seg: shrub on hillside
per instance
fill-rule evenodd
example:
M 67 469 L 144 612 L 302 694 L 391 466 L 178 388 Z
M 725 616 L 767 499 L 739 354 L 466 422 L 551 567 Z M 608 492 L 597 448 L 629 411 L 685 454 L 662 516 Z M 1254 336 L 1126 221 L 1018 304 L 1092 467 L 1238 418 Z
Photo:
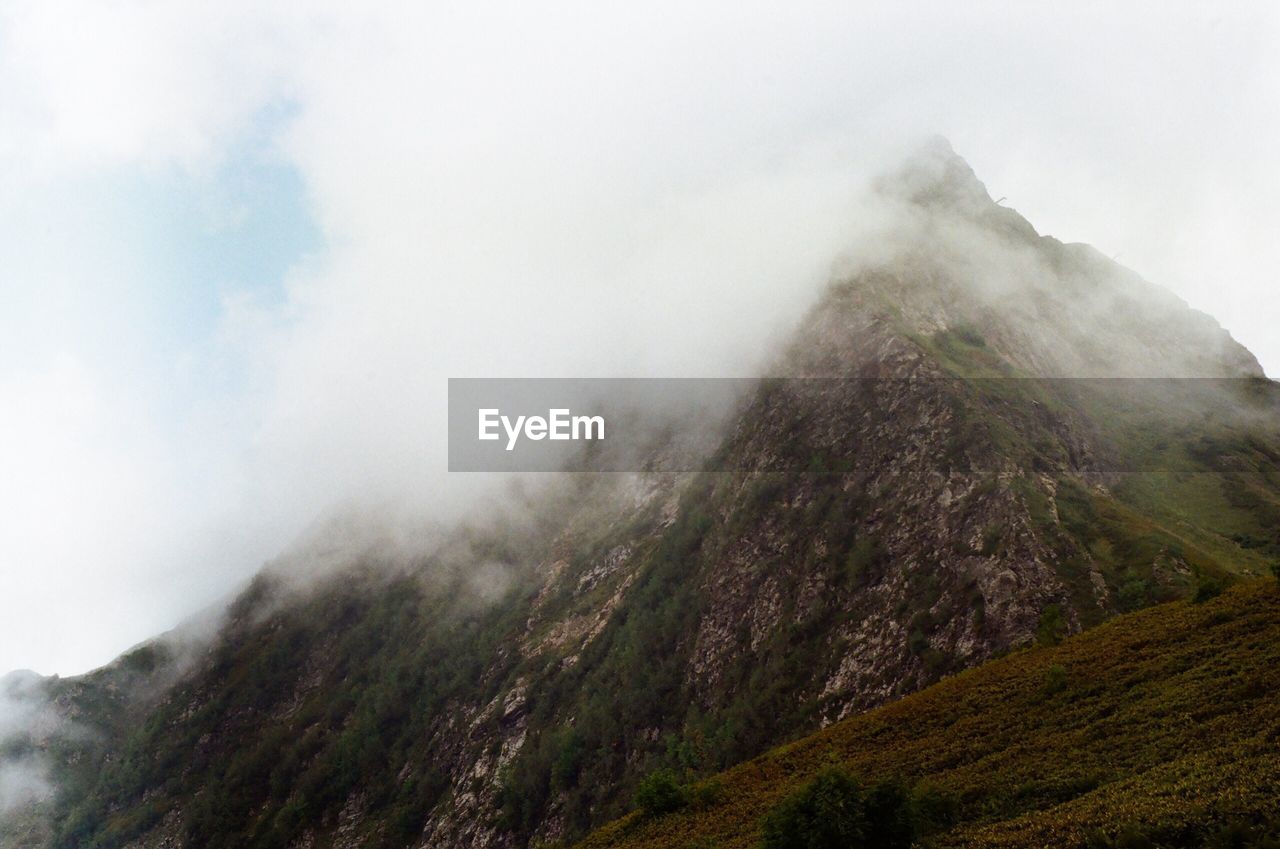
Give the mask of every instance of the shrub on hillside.
M 688 803 L 693 809 L 701 811 L 709 809 L 721 803 L 724 796 L 724 787 L 720 779 L 713 777 L 707 780 L 689 787 L 687 791 Z
M 1205 845 L 1206 849 L 1280 849 L 1280 832 L 1275 823 L 1256 825 L 1246 822 L 1240 821 L 1226 824 L 1210 836 Z
M 1224 585 L 1222 581 L 1211 576 L 1202 573 L 1197 576 L 1196 588 L 1192 598 L 1193 603 L 1200 604 L 1219 596 L 1224 591 Z
M 674 772 L 670 770 L 662 769 L 649 774 L 640 781 L 634 800 L 637 807 L 647 816 L 652 817 L 661 816 L 682 809 L 688 802 L 688 791 L 678 780 Z
M 1043 688 L 1043 692 L 1046 697 L 1051 697 L 1066 690 L 1068 685 L 1067 674 L 1065 668 L 1057 664 L 1053 664 L 1046 672 Z
M 805 786 L 782 801 L 765 817 L 762 826 L 762 849 L 908 849 L 918 833 L 916 814 L 909 794 L 896 784 L 884 782 L 867 788 L 845 770 L 831 768 L 821 773 Z
M 1067 623 L 1061 606 L 1057 604 L 1050 604 L 1044 608 L 1039 620 L 1036 633 L 1037 643 L 1043 646 L 1050 646 L 1059 644 L 1067 634 Z

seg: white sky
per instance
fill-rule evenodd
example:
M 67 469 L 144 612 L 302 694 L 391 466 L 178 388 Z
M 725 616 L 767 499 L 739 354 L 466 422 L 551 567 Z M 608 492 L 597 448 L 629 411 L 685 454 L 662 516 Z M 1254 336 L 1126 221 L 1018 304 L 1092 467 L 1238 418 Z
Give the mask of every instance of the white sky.
M 147 2 L 0 0 L 0 671 L 21 666 L 68 675 L 97 665 L 225 593 L 335 500 L 390 497 L 403 509 L 448 513 L 465 482 L 443 476 L 444 377 L 518 374 L 723 374 L 749 370 L 763 343 L 810 301 L 858 213 L 849 200 L 858 180 L 921 132 L 944 133 L 999 198 L 1060 239 L 1090 242 L 1219 319 L 1274 374 L 1280 373 L 1280 167 L 1280 27 L 1273 4 L 1063 4 L 633 3 L 609 12 L 604 4 Z

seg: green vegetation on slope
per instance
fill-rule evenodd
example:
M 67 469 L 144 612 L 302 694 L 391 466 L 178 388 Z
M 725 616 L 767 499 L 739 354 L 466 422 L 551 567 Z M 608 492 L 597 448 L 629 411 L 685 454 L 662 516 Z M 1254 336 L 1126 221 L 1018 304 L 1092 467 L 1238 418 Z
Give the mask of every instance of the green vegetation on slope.
M 83 794 L 60 825 L 56 846 L 71 849 L 120 847 L 146 833 L 174 810 L 183 809 L 186 846 L 268 849 L 287 846 L 315 822 L 336 816 L 352 791 L 359 788 L 384 828 L 364 845 L 405 846 L 416 836 L 427 813 L 448 789 L 448 780 L 430 768 L 430 725 L 458 692 L 494 693 L 502 678 L 483 679 L 498 639 L 511 631 L 507 617 L 520 613 L 520 605 L 472 611 L 447 602 L 449 593 L 424 593 L 420 583 L 407 576 L 393 576 L 374 589 L 352 591 L 339 582 L 299 604 L 271 609 L 271 582 L 260 577 L 232 610 L 232 619 L 249 619 L 259 604 L 268 610 L 256 628 L 233 627 L 214 651 L 210 670 L 179 688 L 126 739 L 115 762 Z M 325 656 L 309 687 L 304 680 L 317 651 Z M 397 773 L 406 761 L 418 767 L 403 781 Z
M 1133 845 L 1180 847 L 1215 845 L 1225 828 L 1254 829 L 1280 818 L 1280 702 L 1273 697 L 1280 685 L 1280 590 L 1273 579 L 1239 585 L 1203 605 L 1180 601 L 1123 616 L 1053 647 L 1018 652 L 758 757 L 717 777 L 717 803 L 659 817 L 634 814 L 597 831 L 581 844 L 582 849 L 703 849 L 759 846 L 763 815 L 834 763 L 868 781 L 896 781 L 954 801 L 957 825 L 929 839 L 935 847 L 1095 847 L 1122 837 Z

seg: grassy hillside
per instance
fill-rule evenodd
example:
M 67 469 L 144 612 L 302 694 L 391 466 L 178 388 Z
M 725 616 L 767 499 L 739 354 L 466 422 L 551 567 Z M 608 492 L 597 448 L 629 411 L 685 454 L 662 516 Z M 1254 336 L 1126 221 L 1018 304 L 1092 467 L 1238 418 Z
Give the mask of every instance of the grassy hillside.
M 580 849 L 707 849 L 758 846 L 761 816 L 824 769 L 836 763 L 868 781 L 893 780 L 930 788 L 956 804 L 956 824 L 929 839 L 937 847 L 1075 847 L 1116 845 L 1137 846 L 1265 845 L 1222 842 L 1223 827 L 1242 824 L 1261 825 L 1280 817 L 1280 649 L 1280 588 L 1271 579 L 1244 583 L 1202 604 L 1178 601 L 1124 616 L 1054 646 L 1018 652 L 768 753 L 710 780 L 711 791 L 695 794 L 702 804 L 661 818 L 632 814 L 590 835 Z

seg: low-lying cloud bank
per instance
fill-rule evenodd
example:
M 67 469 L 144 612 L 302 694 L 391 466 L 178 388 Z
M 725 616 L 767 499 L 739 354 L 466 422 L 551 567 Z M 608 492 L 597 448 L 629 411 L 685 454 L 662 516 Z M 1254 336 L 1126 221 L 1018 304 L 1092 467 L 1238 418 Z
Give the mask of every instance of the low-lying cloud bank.
M 53 734 L 59 733 L 68 726 L 47 700 L 42 679 L 30 673 L 18 672 L 0 678 L 0 817 L 51 798 L 53 790 L 49 764 L 39 748 L 39 744 Z

